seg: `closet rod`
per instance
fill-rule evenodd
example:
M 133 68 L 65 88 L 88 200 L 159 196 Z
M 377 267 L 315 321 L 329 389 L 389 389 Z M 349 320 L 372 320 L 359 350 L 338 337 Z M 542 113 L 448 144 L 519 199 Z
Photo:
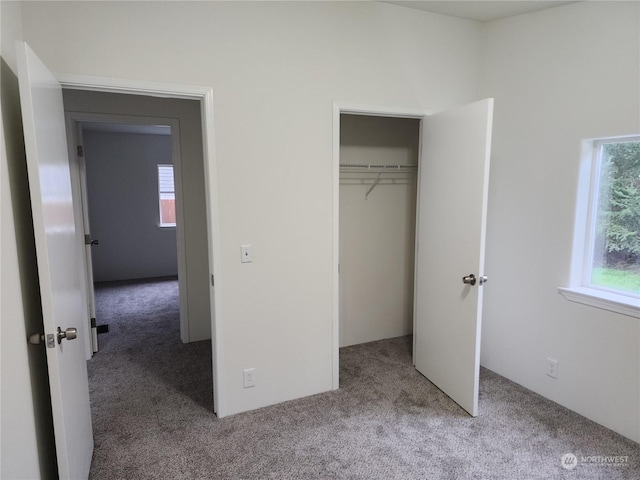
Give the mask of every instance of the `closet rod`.
M 405 170 L 416 169 L 418 165 L 398 165 L 376 164 L 340 164 L 340 168 L 348 168 L 371 169 L 383 169 L 389 171 L 398 170 Z

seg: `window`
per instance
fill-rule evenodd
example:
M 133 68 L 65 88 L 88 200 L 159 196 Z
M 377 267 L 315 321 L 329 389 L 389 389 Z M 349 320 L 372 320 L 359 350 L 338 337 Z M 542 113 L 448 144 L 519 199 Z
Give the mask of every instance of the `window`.
M 595 174 L 592 223 L 589 256 L 585 270 L 585 284 L 592 287 L 618 291 L 640 297 L 640 137 L 630 141 L 599 141 L 594 144 L 596 170 Z
M 570 300 L 577 301 L 635 316 L 640 316 L 640 137 L 624 137 L 597 140 L 585 142 L 583 171 L 580 181 L 580 193 L 578 202 L 571 287 L 560 291 Z
M 160 227 L 176 227 L 175 195 L 174 180 L 174 170 L 173 165 L 158 165 L 159 206 L 160 218 Z

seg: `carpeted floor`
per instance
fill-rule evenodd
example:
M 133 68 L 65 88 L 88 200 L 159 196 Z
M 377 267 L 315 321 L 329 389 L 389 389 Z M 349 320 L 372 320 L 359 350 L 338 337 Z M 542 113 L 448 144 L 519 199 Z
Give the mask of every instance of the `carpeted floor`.
M 177 281 L 164 281 L 102 284 L 95 290 L 99 323 L 109 323 L 110 333 L 99 335 L 101 350 L 88 364 L 95 447 L 90 479 L 502 479 L 506 480 L 535 479 L 640 479 L 640 446 L 485 369 L 481 370 L 480 417 L 471 418 L 411 366 L 411 337 L 403 337 L 340 349 L 341 389 L 222 419 L 212 414 L 211 348 L 208 341 L 184 345 L 179 340 Z M 578 465 L 570 471 L 561 465 L 561 457 L 569 452 L 577 456 Z M 620 463 L 605 466 L 602 456 L 617 456 Z

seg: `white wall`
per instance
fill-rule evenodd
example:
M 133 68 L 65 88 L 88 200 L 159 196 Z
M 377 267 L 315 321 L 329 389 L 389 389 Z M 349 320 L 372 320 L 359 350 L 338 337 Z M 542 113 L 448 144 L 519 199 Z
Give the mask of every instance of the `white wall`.
M 42 320 L 26 167 L 20 110 L 14 42 L 22 39 L 21 14 L 19 5 L 9 2 L 0 2 L 1 30 L 1 80 L 0 100 L 2 114 L 0 122 L 0 188 L 1 224 L 0 289 L 0 478 L 20 479 L 50 478 L 49 472 L 55 472 L 55 451 L 53 447 L 52 417 L 48 391 L 45 352 L 43 346 L 29 346 L 26 341 L 28 333 L 42 331 Z
M 85 130 L 83 136 L 91 233 L 100 243 L 92 248 L 94 281 L 107 281 L 172 276 L 178 275 L 176 236 L 176 227 L 159 227 L 158 185 L 158 164 L 172 164 L 171 135 L 100 132 Z
M 413 291 L 417 173 L 383 173 L 378 184 L 366 199 L 365 195 L 377 177 L 377 173 L 349 172 L 340 174 L 340 347 L 411 334 L 413 327 Z M 420 133 L 418 120 L 352 115 L 342 115 L 340 126 L 340 163 L 362 164 L 417 165 Z
M 476 23 L 378 3 L 351 2 L 130 2 L 24 2 L 23 11 L 25 38 L 53 71 L 210 86 L 214 89 L 216 155 L 218 166 L 222 253 L 222 326 L 224 394 L 219 405 L 221 414 L 230 414 L 332 389 L 332 220 L 332 109 L 333 101 L 437 110 L 476 99 L 479 68 L 479 27 Z M 256 367 L 256 388 L 242 389 L 242 369 Z M 253 244 L 253 264 L 240 264 L 240 244 Z
M 568 285 L 581 139 L 636 133 L 640 132 L 639 63 L 640 5 L 636 2 L 583 2 L 486 24 L 483 29 L 483 60 L 482 95 L 495 97 L 495 108 L 486 265 L 490 281 L 485 289 L 485 302 L 481 364 L 636 441 L 640 441 L 640 322 L 634 318 L 570 302 L 557 293 L 557 287 Z M 558 380 L 545 376 L 546 357 L 559 360 Z
M 198 101 L 169 98 L 159 98 L 135 95 L 114 94 L 64 89 L 63 94 L 65 111 L 69 112 L 92 113 L 177 119 L 179 123 L 179 144 L 182 181 L 185 186 L 182 193 L 184 215 L 183 220 L 185 239 L 187 298 L 189 341 L 211 339 L 211 313 L 209 294 L 209 280 L 207 235 L 202 132 L 200 105 Z M 181 292 L 181 306 L 183 297 L 185 292 Z

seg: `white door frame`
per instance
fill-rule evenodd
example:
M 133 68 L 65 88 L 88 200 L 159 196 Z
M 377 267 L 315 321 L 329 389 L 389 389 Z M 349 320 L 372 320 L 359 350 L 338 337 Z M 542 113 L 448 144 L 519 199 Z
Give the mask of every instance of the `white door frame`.
M 222 312 L 222 290 L 223 282 L 221 264 L 220 216 L 219 211 L 217 165 L 214 146 L 214 121 L 213 88 L 207 87 L 164 83 L 59 73 L 55 76 L 64 89 L 70 89 L 111 93 L 141 95 L 158 97 L 196 100 L 200 102 L 203 140 L 203 154 L 205 177 L 205 189 L 208 238 L 209 270 L 215 280 L 215 288 L 210 287 L 211 320 L 212 324 L 212 361 L 214 410 L 220 418 L 227 415 L 226 397 L 223 390 L 223 356 L 222 327 L 223 323 Z
M 91 245 L 86 245 L 86 238 L 88 219 L 86 191 L 86 179 L 84 163 L 80 158 L 76 146 L 83 145 L 82 132 L 69 122 L 69 119 L 65 111 L 65 125 L 67 137 L 67 145 L 69 160 L 69 165 L 74 214 L 76 221 L 76 225 L 82 225 L 82 231 L 77 231 L 78 237 L 85 237 L 78 240 L 80 245 L 84 245 L 84 250 L 82 258 L 85 269 L 85 279 L 88 314 L 89 327 L 85 335 L 86 359 L 91 359 L 98 349 L 97 342 L 97 330 L 92 323 L 95 316 L 95 294 L 93 286 L 93 270 L 90 255 Z
M 185 343 L 189 343 L 189 320 L 187 304 L 188 294 L 186 276 L 186 253 L 184 227 L 184 210 L 182 198 L 183 190 L 181 168 L 181 158 L 179 145 L 180 133 L 179 121 L 174 118 L 133 116 L 134 115 L 73 112 L 65 112 L 70 155 L 75 164 L 78 176 L 74 183 L 78 180 L 82 181 L 78 156 L 75 150 L 75 145 L 83 145 L 78 130 L 81 124 L 91 123 L 139 125 L 163 125 L 171 127 L 171 139 L 172 161 L 175 173 L 176 207 L 176 231 L 180 313 L 180 328 L 181 340 Z M 78 198 L 82 198 L 83 208 L 87 208 L 84 196 L 79 194 Z
M 333 200 L 332 205 L 333 209 L 332 236 L 332 287 L 332 331 L 333 335 L 332 342 L 332 389 L 339 389 L 339 332 L 340 328 L 339 309 L 339 203 L 340 194 L 340 115 L 345 114 L 414 119 L 420 120 L 433 113 L 432 111 L 410 108 L 360 105 L 343 103 L 333 103 L 333 110 Z M 420 198 L 420 186 L 418 181 L 417 190 L 417 198 Z M 420 160 L 418 166 L 418 180 L 420 177 Z M 418 216 L 419 211 L 416 211 L 416 223 Z M 418 245 L 416 240 L 416 257 Z M 413 321 L 415 330 L 415 314 Z M 414 313 L 415 311 L 415 297 L 414 299 Z M 416 235 L 418 230 L 416 224 Z

